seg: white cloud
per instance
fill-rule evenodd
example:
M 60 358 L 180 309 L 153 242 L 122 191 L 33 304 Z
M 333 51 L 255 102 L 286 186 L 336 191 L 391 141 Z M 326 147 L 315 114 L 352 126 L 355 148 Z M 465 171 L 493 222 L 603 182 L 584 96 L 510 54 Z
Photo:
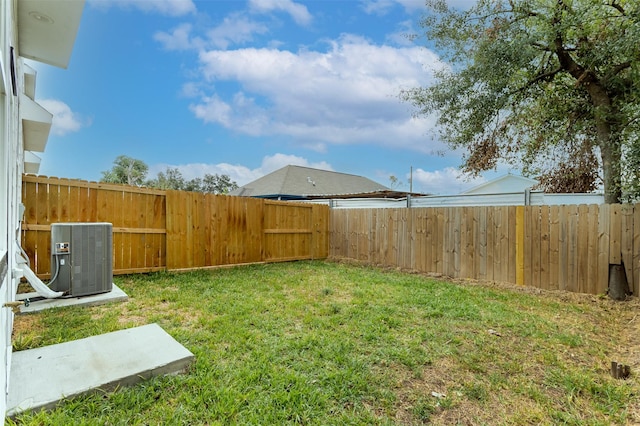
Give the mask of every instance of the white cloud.
M 278 153 L 272 156 L 267 156 L 263 158 L 261 167 L 255 171 L 261 175 L 257 177 L 265 175 L 288 165 L 294 165 L 320 169 L 324 170 L 333 171 L 331 165 L 324 161 L 318 162 L 310 162 L 305 158 L 293 155 L 292 155 Z
M 395 0 L 364 0 L 360 2 L 365 13 L 370 14 L 383 15 L 389 12 L 390 8 L 391 10 L 395 4 Z
M 198 49 L 204 47 L 204 41 L 198 37 L 191 38 L 192 25 L 185 23 L 174 28 L 170 33 L 159 31 L 154 34 L 153 38 L 164 46 L 165 49 L 170 50 L 181 50 Z
M 240 13 L 227 16 L 220 25 L 208 31 L 207 35 L 213 47 L 225 49 L 231 44 L 241 44 L 253 41 L 254 34 L 264 34 L 268 32 L 268 27 L 261 23 L 249 19 Z
M 180 91 L 180 95 L 189 98 L 194 98 L 203 95 L 201 88 L 199 83 L 195 82 L 186 82 L 182 87 Z
M 52 133 L 56 135 L 61 136 L 78 131 L 83 127 L 90 125 L 90 120 L 85 120 L 77 113 L 73 112 L 67 104 L 61 101 L 53 99 L 42 99 L 37 102 L 53 115 L 52 126 Z
M 196 7 L 192 0 L 119 0 L 115 1 L 111 0 L 89 0 L 90 4 L 98 8 L 107 9 L 112 6 L 116 6 L 122 8 L 135 8 L 147 13 L 157 13 L 168 16 L 181 16 L 197 12 L 196 11 Z
M 204 95 L 190 107 L 196 116 L 206 122 L 215 123 L 242 133 L 256 136 L 273 135 L 287 136 L 300 145 L 313 146 L 320 150 L 327 144 L 373 143 L 384 146 L 401 147 L 427 152 L 443 148 L 438 142 L 430 142 L 426 136 L 436 123 L 433 118 L 413 118 L 410 106 L 399 101 L 398 96 L 401 89 L 428 85 L 433 79 L 433 71 L 445 67 L 436 54 L 426 49 L 417 47 L 396 47 L 375 45 L 360 37 L 345 35 L 338 40 L 331 41 L 327 52 L 304 50 L 293 52 L 264 48 L 201 51 L 200 56 L 202 78 L 207 82 L 238 82 L 241 90 L 231 95 L 220 93 Z
M 214 95 L 210 97 L 203 97 L 200 104 L 191 105 L 190 109 L 194 113 L 196 117 L 201 119 L 205 122 L 209 122 L 221 124 L 225 127 L 230 127 L 232 110 L 231 106 L 227 104 Z
M 447 3 L 449 7 L 464 10 L 470 9 L 472 7 L 477 3 L 477 0 L 446 0 L 446 4 Z
M 361 0 L 362 7 L 365 12 L 369 14 L 384 15 L 390 11 L 396 4 L 400 5 L 409 13 L 426 8 L 425 4 L 425 0 Z M 457 1 L 466 1 L 464 0 L 454 0 Z
M 361 0 L 362 7 L 365 12 L 369 14 L 385 15 L 387 13 L 397 4 L 403 7 L 407 13 L 412 13 L 421 10 L 427 10 L 427 8 L 425 0 Z M 477 3 L 477 0 L 445 0 L 446 4 L 450 7 L 462 10 L 468 9 Z
M 484 177 L 469 178 L 458 169 L 453 167 L 448 167 L 443 169 L 434 171 L 426 171 L 420 168 L 413 171 L 413 188 L 415 192 L 420 192 L 438 195 L 450 195 L 457 194 L 487 181 Z
M 199 163 L 192 163 L 179 165 L 157 164 L 150 166 L 149 171 L 149 176 L 155 177 L 160 172 L 164 172 L 168 167 L 177 168 L 185 179 L 190 180 L 198 177 L 202 177 L 206 174 L 223 174 L 227 175 L 240 186 L 244 185 L 263 176 L 288 165 L 296 165 L 321 169 L 326 170 L 333 170 L 330 164 L 323 161 L 319 162 L 312 162 L 302 157 L 286 154 L 278 153 L 271 156 L 264 157 L 260 166 L 254 169 L 241 165 L 234 165 L 226 163 L 213 164 Z
M 392 43 L 401 46 L 410 46 L 414 45 L 414 39 L 419 36 L 420 31 L 416 31 L 413 26 L 413 22 L 410 20 L 399 22 L 397 31 L 389 34 L 386 37 L 387 40 Z
M 426 4 L 425 0 L 396 0 L 397 2 L 403 6 L 406 10 L 410 12 L 422 9 L 426 9 Z M 456 1 L 471 1 L 469 0 L 453 0 Z
M 250 8 L 254 11 L 263 13 L 265 12 L 278 11 L 282 11 L 289 14 L 294 21 L 299 25 L 305 26 L 311 23 L 312 19 L 312 15 L 308 11 L 307 7 L 299 3 L 294 2 L 290 0 L 250 0 L 249 2 Z
M 226 49 L 232 45 L 241 45 L 254 41 L 254 36 L 268 33 L 269 29 L 265 24 L 252 20 L 245 16 L 239 13 L 234 13 L 224 18 L 220 24 L 206 32 L 206 39 L 192 35 L 192 25 L 187 23 L 182 24 L 174 28 L 170 32 L 159 31 L 154 34 L 154 39 L 163 45 L 166 50 L 200 50 L 210 47 L 222 49 Z

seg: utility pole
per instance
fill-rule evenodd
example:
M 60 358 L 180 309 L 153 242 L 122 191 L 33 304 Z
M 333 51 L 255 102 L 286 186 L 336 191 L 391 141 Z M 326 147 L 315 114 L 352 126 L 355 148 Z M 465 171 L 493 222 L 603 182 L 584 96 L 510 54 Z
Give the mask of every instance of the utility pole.
M 413 178 L 412 176 L 413 172 L 413 168 L 414 167 L 410 166 L 410 177 L 409 181 L 410 185 L 410 193 L 413 193 Z

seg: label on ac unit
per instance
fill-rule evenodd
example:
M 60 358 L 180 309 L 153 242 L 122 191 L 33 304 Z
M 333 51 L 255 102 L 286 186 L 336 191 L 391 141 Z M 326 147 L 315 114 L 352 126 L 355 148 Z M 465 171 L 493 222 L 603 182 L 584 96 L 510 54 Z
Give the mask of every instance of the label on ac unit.
M 55 250 L 56 254 L 69 253 L 70 247 L 70 243 L 68 242 L 62 242 L 58 243 L 55 243 Z

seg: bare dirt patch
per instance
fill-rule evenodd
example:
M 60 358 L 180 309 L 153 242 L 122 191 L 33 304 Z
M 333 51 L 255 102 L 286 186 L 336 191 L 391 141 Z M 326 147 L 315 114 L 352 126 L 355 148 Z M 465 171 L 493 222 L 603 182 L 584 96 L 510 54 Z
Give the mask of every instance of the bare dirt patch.
M 28 314 L 22 314 L 14 316 L 13 336 L 26 334 L 28 333 L 35 334 L 45 331 L 39 316 Z

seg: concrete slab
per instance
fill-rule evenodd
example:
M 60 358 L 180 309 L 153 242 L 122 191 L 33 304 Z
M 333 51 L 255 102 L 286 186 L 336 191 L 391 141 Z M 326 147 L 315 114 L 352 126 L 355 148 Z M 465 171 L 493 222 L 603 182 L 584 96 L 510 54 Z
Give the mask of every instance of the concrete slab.
M 113 283 L 112 291 L 105 293 L 87 296 L 51 299 L 43 299 L 36 293 L 22 293 L 16 295 L 16 300 L 23 301 L 29 299 L 30 301 L 29 306 L 20 305 L 20 313 L 30 313 L 53 308 L 79 305 L 86 306 L 98 305 L 112 302 L 125 301 L 129 298 L 125 292 Z
M 194 355 L 175 340 L 156 323 L 143 326 L 114 332 L 60 344 L 12 353 L 12 359 L 7 406 L 7 415 L 11 416 L 23 411 L 33 409 L 49 409 L 65 398 L 71 398 L 95 390 L 110 391 L 119 386 L 130 385 L 154 376 L 179 373 L 185 369 L 194 359 Z

